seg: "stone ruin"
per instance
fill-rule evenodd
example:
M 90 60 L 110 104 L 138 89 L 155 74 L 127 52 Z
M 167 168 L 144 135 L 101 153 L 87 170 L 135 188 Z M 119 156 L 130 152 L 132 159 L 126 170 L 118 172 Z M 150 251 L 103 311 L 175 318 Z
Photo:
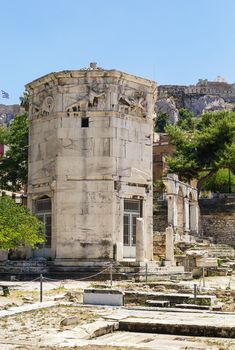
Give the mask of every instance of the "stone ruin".
M 176 123 L 178 119 L 178 112 L 180 108 L 185 108 L 192 112 L 197 117 L 206 112 L 222 110 L 234 110 L 235 96 L 235 84 L 230 84 L 225 81 L 223 77 L 217 77 L 215 81 L 211 81 L 200 79 L 196 85 L 160 85 L 158 88 L 158 98 L 156 106 L 157 113 L 161 113 L 166 112 L 169 116 L 170 123 Z

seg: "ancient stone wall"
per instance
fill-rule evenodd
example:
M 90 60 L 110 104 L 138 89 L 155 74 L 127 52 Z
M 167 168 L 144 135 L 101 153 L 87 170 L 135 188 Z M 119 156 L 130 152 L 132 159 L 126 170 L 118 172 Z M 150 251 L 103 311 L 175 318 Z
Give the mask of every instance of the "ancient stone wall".
M 204 237 L 212 237 L 215 243 L 226 244 L 230 245 L 235 247 L 235 197 L 233 198 L 224 198 L 204 199 L 200 199 L 199 201 L 201 217 L 201 227 L 202 233 Z
M 162 201 L 158 201 L 154 200 L 153 222 L 153 231 L 156 232 L 165 232 L 166 229 L 168 225 L 168 207 L 167 202 L 166 200 Z
M 156 233 L 156 231 L 153 235 L 153 259 L 157 261 L 160 261 L 165 260 L 166 252 L 166 235 L 164 234 Z

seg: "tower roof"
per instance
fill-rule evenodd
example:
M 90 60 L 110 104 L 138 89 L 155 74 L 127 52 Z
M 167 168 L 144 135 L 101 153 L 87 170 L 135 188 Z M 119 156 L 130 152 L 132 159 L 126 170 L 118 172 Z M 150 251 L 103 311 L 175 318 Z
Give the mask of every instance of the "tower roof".
M 127 73 L 119 71 L 114 69 L 108 70 L 98 66 L 96 62 L 91 62 L 88 67 L 82 68 L 78 70 L 67 70 L 56 72 L 52 72 L 36 79 L 29 83 L 25 85 L 26 89 L 34 88 L 53 80 L 55 81 L 61 78 L 67 77 L 70 78 L 77 78 L 82 77 L 85 75 L 89 77 L 96 77 L 109 76 L 120 78 L 124 78 L 131 81 L 135 81 L 146 86 L 156 85 L 156 82 L 151 80 L 140 77 Z

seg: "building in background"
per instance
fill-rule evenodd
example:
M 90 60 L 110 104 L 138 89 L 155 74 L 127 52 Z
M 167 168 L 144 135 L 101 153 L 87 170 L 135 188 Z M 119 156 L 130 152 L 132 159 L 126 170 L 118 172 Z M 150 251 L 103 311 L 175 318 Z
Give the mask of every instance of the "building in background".
M 175 149 L 174 145 L 170 144 L 169 135 L 166 133 L 155 133 L 154 137 L 153 150 L 153 181 L 155 182 L 161 180 L 167 174 L 168 168 L 166 161 L 166 157 L 172 155 Z

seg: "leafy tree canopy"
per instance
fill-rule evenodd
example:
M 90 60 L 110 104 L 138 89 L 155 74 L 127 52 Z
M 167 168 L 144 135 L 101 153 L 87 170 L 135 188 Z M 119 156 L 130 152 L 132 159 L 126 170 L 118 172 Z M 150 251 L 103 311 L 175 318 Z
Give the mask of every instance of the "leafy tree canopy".
M 203 190 L 215 192 L 225 193 L 234 192 L 235 188 L 235 175 L 231 173 L 232 172 L 228 169 L 219 169 L 217 173 L 213 175 L 203 183 Z
M 169 123 L 169 118 L 167 113 L 161 113 L 157 115 L 157 117 L 155 127 L 155 131 L 158 132 L 162 133 L 166 132 L 166 128 Z
M 235 173 L 235 113 L 228 110 L 204 114 L 195 125 L 195 129 L 190 132 L 183 130 L 177 126 L 170 125 L 166 128 L 170 136 L 171 143 L 176 146 L 176 150 L 173 156 L 168 158 L 169 172 L 177 173 L 182 180 L 189 180 L 194 178 L 199 180 L 198 185 L 199 190 L 205 180 L 215 174 L 219 169 L 229 167 Z
M 6 129 L 4 126 L 0 125 L 0 144 L 4 144 L 4 137 Z
M 183 130 L 189 131 L 193 130 L 195 126 L 195 122 L 193 118 L 194 117 L 193 113 L 184 108 L 180 108 L 182 109 L 179 109 L 179 114 L 178 118 L 177 125 L 178 126 Z
M 28 126 L 27 113 L 17 116 L 8 128 L 0 129 L 0 142 L 6 144 L 9 148 L 6 153 L 7 154 L 0 159 L 0 188 L 6 190 L 17 191 L 21 189 L 26 186 L 27 182 L 28 164 Z
M 20 205 L 16 204 L 14 200 L 6 196 L 0 198 L 0 249 L 13 249 L 17 248 L 21 246 L 30 246 L 34 248 L 39 244 L 45 242 L 44 224 L 35 216 L 30 213 L 27 207 Z

